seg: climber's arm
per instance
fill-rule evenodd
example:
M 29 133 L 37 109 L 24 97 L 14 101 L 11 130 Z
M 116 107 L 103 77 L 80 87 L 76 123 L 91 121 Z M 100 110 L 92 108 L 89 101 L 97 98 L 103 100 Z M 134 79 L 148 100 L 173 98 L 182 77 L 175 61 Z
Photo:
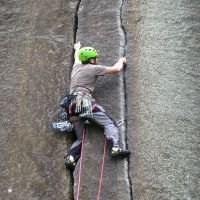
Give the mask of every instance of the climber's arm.
M 106 67 L 106 69 L 105 73 L 108 74 L 112 74 L 118 72 L 119 72 L 123 69 L 124 65 L 125 63 L 126 65 L 126 59 L 127 58 L 123 57 L 121 58 L 120 58 L 116 64 L 111 67 Z
M 74 44 L 75 53 L 74 56 L 74 61 L 75 59 L 74 64 L 76 64 L 81 63 L 78 57 L 78 52 L 81 46 L 80 42 L 78 42 Z

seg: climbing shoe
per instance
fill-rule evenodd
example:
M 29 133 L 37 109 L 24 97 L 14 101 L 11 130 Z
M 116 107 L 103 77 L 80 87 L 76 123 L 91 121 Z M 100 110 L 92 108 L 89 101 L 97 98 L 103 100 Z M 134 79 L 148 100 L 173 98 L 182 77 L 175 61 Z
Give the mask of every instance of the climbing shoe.
M 66 131 L 67 132 L 71 132 L 73 129 L 73 125 L 69 122 L 71 121 L 62 121 L 60 122 L 53 122 L 51 126 L 53 130 L 58 131 L 65 132 Z
M 129 150 L 124 150 L 120 147 L 112 147 L 111 152 L 111 157 L 116 158 L 114 157 L 119 158 L 117 157 L 121 158 L 129 156 L 130 152 Z
M 73 156 L 69 155 L 64 156 L 65 160 L 64 161 L 65 166 L 69 169 L 73 171 L 75 169 L 76 163 L 76 162 Z

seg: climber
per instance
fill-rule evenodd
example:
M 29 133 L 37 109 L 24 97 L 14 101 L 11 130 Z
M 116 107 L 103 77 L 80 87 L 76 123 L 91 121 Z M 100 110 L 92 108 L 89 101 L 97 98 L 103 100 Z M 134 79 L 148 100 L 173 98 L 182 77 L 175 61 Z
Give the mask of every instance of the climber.
M 73 143 L 70 149 L 65 157 L 65 165 L 73 170 L 80 156 L 81 151 L 82 139 L 82 130 L 84 125 L 85 119 L 89 119 L 90 121 L 95 123 L 103 127 L 105 136 L 108 141 L 110 141 L 112 146 L 111 151 L 111 157 L 126 157 L 131 153 L 127 150 L 123 150 L 119 145 L 119 132 L 117 124 L 108 116 L 103 108 L 95 102 L 95 101 L 92 97 L 92 93 L 95 87 L 95 83 L 98 77 L 107 74 L 112 74 L 121 71 L 126 61 L 125 57 L 120 58 L 114 66 L 110 67 L 103 66 L 98 64 L 98 53 L 94 48 L 90 47 L 85 47 L 81 48 L 80 41 L 74 45 L 75 53 L 74 58 L 75 60 L 72 71 L 71 76 L 70 94 L 74 95 L 75 97 L 72 104 L 71 108 L 70 115 L 70 120 L 73 125 L 76 137 L 77 137 L 76 141 Z

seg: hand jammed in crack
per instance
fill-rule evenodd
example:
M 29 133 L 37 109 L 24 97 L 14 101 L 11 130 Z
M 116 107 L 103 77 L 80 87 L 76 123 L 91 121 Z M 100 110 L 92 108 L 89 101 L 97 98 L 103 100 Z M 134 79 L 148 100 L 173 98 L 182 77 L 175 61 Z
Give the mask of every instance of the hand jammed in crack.
M 74 44 L 74 48 L 75 50 L 79 50 L 81 47 L 80 41 Z

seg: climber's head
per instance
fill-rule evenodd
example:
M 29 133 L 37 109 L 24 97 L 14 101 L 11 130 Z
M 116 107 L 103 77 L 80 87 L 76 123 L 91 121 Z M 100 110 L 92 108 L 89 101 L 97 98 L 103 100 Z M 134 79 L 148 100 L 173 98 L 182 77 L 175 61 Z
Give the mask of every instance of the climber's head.
M 81 64 L 89 64 L 87 63 L 93 64 L 97 64 L 98 54 L 96 50 L 92 47 L 84 47 L 80 49 L 78 53 L 79 60 L 83 63 Z

